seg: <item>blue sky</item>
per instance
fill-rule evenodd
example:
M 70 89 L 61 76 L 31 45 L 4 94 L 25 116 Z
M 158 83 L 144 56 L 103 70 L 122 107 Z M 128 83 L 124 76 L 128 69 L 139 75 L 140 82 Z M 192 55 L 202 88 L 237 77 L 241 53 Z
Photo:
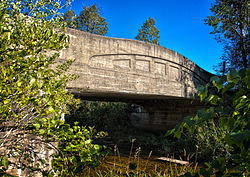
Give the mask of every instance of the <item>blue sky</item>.
M 183 55 L 191 60 L 207 71 L 214 73 L 212 66 L 217 64 L 222 53 L 222 46 L 216 42 L 213 35 L 208 33 L 212 31 L 212 27 L 205 25 L 203 20 L 211 13 L 209 9 L 214 0 L 84 0 L 75 0 L 72 4 L 72 10 L 75 10 L 76 14 L 79 14 L 85 4 L 91 5 L 95 2 L 102 11 L 102 15 L 106 20 L 108 24 L 109 30 L 106 36 L 112 37 L 132 39 L 138 34 L 138 30 L 149 17 L 154 18 L 156 22 L 156 26 L 160 33 L 160 45 L 175 51 Z

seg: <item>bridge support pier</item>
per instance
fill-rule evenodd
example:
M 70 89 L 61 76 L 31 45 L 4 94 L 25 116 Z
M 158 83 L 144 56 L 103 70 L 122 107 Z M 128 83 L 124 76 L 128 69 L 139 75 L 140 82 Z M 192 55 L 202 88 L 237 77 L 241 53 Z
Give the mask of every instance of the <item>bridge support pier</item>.
M 173 128 L 187 116 L 193 116 L 196 114 L 197 110 L 205 106 L 204 104 L 197 100 L 183 99 L 176 99 L 172 100 L 157 101 L 153 102 L 151 101 L 140 103 L 138 104 L 142 106 L 141 112 L 133 113 L 131 118 L 132 122 L 133 125 L 138 128 L 149 131 L 166 131 Z

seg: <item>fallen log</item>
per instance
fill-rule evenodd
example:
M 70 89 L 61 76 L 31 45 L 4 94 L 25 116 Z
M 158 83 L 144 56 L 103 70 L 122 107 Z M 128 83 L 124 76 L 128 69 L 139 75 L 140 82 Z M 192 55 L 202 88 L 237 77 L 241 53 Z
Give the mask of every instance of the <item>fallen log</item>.
M 187 165 L 190 163 L 188 161 L 184 161 L 171 158 L 161 157 L 155 159 L 157 160 L 166 161 L 175 163 L 183 165 Z

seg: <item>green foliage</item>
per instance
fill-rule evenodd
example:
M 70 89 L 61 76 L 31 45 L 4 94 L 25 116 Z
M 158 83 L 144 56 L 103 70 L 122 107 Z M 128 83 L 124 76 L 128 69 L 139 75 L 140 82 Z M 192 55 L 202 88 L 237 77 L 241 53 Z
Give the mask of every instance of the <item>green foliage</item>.
M 58 51 L 67 46 L 68 37 L 63 32 L 59 33 L 54 29 L 58 27 L 60 16 L 56 16 L 52 19 L 48 21 L 47 17 L 53 15 L 53 12 L 60 7 L 53 1 L 47 4 L 42 1 L 38 1 L 36 5 L 25 1 L 12 2 L 8 1 L 1 1 L 1 19 L 0 23 L 1 27 L 0 52 L 1 71 L 0 82 L 1 103 L 0 107 L 1 121 L 10 120 L 15 120 L 28 114 L 28 118 L 37 119 L 54 113 L 59 124 L 60 115 L 68 110 L 66 105 L 75 102 L 72 95 L 67 93 L 65 89 L 67 81 L 74 79 L 75 76 L 68 76 L 63 74 L 73 61 L 71 60 L 57 66 L 53 69 L 50 67 L 59 55 Z M 41 5 L 47 13 L 43 12 L 39 13 L 41 9 Z M 47 53 L 49 50 L 56 51 L 52 54 Z M 23 10 L 26 14 L 28 10 L 32 11 L 25 16 Z M 48 6 L 51 8 L 49 11 Z
M 249 50 L 247 46 L 249 42 L 249 0 L 216 0 L 212 7 L 210 9 L 213 14 L 206 19 L 205 18 L 205 23 L 213 27 L 213 31 L 210 33 L 216 35 L 216 39 L 220 42 L 224 42 L 224 54 L 221 59 L 226 62 L 226 73 L 231 69 L 235 69 L 248 68 L 249 66 Z M 221 62 L 218 67 L 220 68 L 217 70 L 221 72 L 223 64 Z
M 217 94 L 209 94 L 205 91 L 199 93 L 200 97 L 210 105 L 210 108 L 199 110 L 195 117 L 186 117 L 183 122 L 179 124 L 176 128 L 170 131 L 169 134 L 173 133 L 176 137 L 180 137 L 186 130 L 192 134 L 196 134 L 197 138 L 204 142 L 201 148 L 215 148 L 215 151 L 219 151 L 219 148 L 227 149 L 230 151 L 220 154 L 216 154 L 216 158 L 211 162 L 206 165 L 210 168 L 207 170 L 203 169 L 199 172 L 204 176 L 208 176 L 212 174 L 214 169 L 217 176 L 222 176 L 222 174 L 229 176 L 237 173 L 237 175 L 243 175 L 250 172 L 249 165 L 250 167 L 250 151 L 249 147 L 250 141 L 249 104 L 250 74 L 250 70 L 246 69 L 243 69 L 239 71 L 231 70 L 229 74 L 220 78 L 216 76 L 211 78 L 212 86 L 217 87 Z M 208 90 L 209 84 L 206 87 L 201 90 Z
M 95 3 L 94 5 L 87 7 L 89 6 L 84 6 L 82 11 L 80 13 L 76 18 L 76 29 L 77 29 L 94 34 L 103 35 L 105 35 L 108 31 L 108 25 L 105 19 L 101 15 L 101 11 L 97 6 Z
M 3 155 L 1 156 L 0 157 L 0 168 L 1 166 L 0 171 L 0 175 L 2 176 L 6 175 L 5 172 L 8 168 L 9 164 L 9 162 L 7 156 Z
M 76 18 L 75 11 L 73 10 L 67 10 L 64 15 L 63 18 L 63 22 L 64 20 L 67 24 L 67 27 L 70 28 L 75 28 L 76 27 L 76 23 L 75 18 Z
M 84 163 L 88 166 L 94 166 L 98 164 L 101 147 L 91 144 L 91 138 L 94 135 L 92 129 L 83 128 L 76 126 L 72 128 L 64 124 L 62 117 L 70 111 L 70 106 L 76 106 L 79 101 L 73 97 L 73 95 L 67 92 L 66 87 L 67 82 L 77 77 L 66 73 L 73 60 L 69 60 L 61 64 L 57 64 L 56 60 L 59 55 L 60 50 L 67 47 L 69 43 L 69 38 L 65 33 L 65 29 L 66 25 L 63 21 L 62 14 L 58 13 L 63 5 L 57 0 L 46 1 L 40 0 L 34 1 L 18 1 L 4 0 L 0 2 L 0 110 L 0 130 L 3 135 L 0 140 L 0 173 L 5 175 L 8 166 L 28 171 L 30 175 L 38 171 L 45 175 L 53 175 L 53 171 L 47 168 L 50 157 L 43 157 L 39 151 L 40 146 L 44 150 L 52 148 L 55 154 L 49 154 L 55 157 L 53 165 L 55 172 L 62 166 L 60 159 L 64 162 L 70 162 L 73 158 L 66 154 L 74 152 L 77 148 L 81 161 L 73 161 L 80 166 Z M 71 168 L 61 172 L 65 175 L 74 174 L 76 169 Z M 88 158 L 84 160 L 84 153 Z M 54 145 L 59 141 L 59 146 Z
M 123 128 L 128 126 L 130 121 L 129 119 L 129 115 L 128 111 L 129 107 L 128 104 L 123 103 L 109 102 L 87 101 L 81 101 L 79 108 L 71 112 L 70 116 L 66 116 L 66 122 L 67 122 L 72 125 L 76 121 L 78 121 L 80 125 L 84 125 L 93 126 L 98 130 L 107 131 L 111 133 L 115 131 L 121 131 Z
M 93 34 L 104 35 L 108 32 L 108 25 L 105 19 L 101 15 L 101 9 L 96 7 L 98 6 L 95 4 L 91 6 L 84 6 L 82 11 L 81 11 L 79 15 L 76 16 L 75 11 L 71 10 L 67 10 L 64 15 L 63 20 L 63 21 L 67 23 L 67 27 L 71 28 L 75 28 L 83 31 L 88 32 Z
M 149 17 L 148 21 L 147 19 L 146 21 L 143 25 L 142 27 L 141 25 L 141 29 L 138 30 L 139 32 L 137 36 L 136 37 L 137 40 L 143 41 L 155 44 L 160 45 L 159 40 L 160 37 L 159 34 L 160 31 L 155 27 L 155 20 L 153 18 Z
M 97 167 L 100 163 L 100 158 L 106 155 L 105 151 L 101 151 L 102 147 L 98 145 L 92 143 L 93 139 L 102 137 L 104 134 L 104 132 L 95 133 L 92 127 L 87 128 L 78 126 L 76 125 L 71 128 L 70 125 L 65 124 L 64 126 L 54 133 L 57 133 L 57 140 L 59 144 L 57 148 L 58 152 L 55 156 L 55 158 L 52 162 L 53 168 L 59 176 L 75 176 L 81 174 L 85 168 L 90 167 L 88 168 L 93 168 Z

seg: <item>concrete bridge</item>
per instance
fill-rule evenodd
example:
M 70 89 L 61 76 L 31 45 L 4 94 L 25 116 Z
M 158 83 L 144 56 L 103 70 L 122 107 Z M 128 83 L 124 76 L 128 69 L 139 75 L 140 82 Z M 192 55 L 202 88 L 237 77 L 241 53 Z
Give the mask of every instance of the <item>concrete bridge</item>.
M 82 31 L 71 29 L 67 31 L 70 37 L 70 47 L 62 52 L 60 57 L 60 61 L 71 58 L 76 60 L 70 69 L 70 73 L 74 73 L 78 75 L 78 79 L 69 83 L 68 90 L 84 99 L 96 100 L 119 101 L 134 103 L 142 106 L 144 111 L 135 114 L 137 118 L 133 119 L 135 125 L 142 128 L 152 130 L 166 130 L 172 128 L 186 116 L 194 114 L 198 108 L 202 106 L 197 98 L 197 87 L 208 82 L 211 74 L 202 69 L 190 60 L 174 51 L 157 45 L 146 43 L 141 41 L 107 37 L 90 34 Z

